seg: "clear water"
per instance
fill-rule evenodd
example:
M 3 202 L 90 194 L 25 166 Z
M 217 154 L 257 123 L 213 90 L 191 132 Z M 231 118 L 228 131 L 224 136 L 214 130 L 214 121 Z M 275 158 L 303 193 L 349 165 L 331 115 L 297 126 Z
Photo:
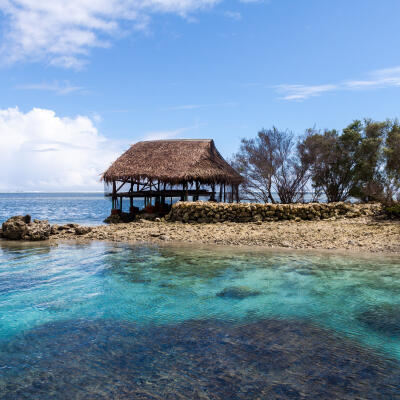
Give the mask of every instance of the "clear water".
M 400 398 L 397 388 L 400 362 L 400 258 L 357 258 L 338 255 L 272 252 L 188 247 L 135 246 L 94 243 L 87 245 L 61 244 L 57 246 L 0 243 L 0 371 L 4 372 L 0 387 L 9 398 L 18 393 L 23 398 L 66 398 L 73 392 L 79 398 L 160 398 L 191 398 L 196 398 L 188 388 L 198 387 L 204 398 L 253 398 L 264 389 L 266 398 L 299 398 L 309 390 L 316 395 L 316 389 L 299 388 L 300 381 L 296 374 L 321 374 L 325 367 L 328 372 L 318 395 L 326 397 L 330 387 L 341 398 L 372 398 L 373 390 L 380 390 L 381 398 Z M 260 386 L 235 388 L 235 396 L 223 391 L 228 365 L 231 375 L 246 382 L 260 375 Z M 308 345 L 310 349 L 302 359 L 292 361 L 279 371 L 263 370 L 266 364 L 283 363 L 285 359 L 271 353 L 279 347 L 282 357 L 296 357 Z M 218 358 L 223 366 L 217 367 L 207 380 L 220 379 L 210 389 L 203 381 Z M 316 369 L 309 352 L 321 345 L 325 356 L 317 355 L 321 369 Z M 154 385 L 145 389 L 149 397 L 132 393 L 154 381 Z M 357 366 L 369 362 L 356 377 L 350 379 Z M 58 380 L 66 373 L 70 374 L 72 383 Z M 296 367 L 298 371 L 290 376 L 282 372 Z M 227 353 L 220 352 L 229 344 L 235 347 Z M 194 375 L 189 377 L 181 371 L 191 368 Z M 180 370 L 179 377 L 166 378 L 176 370 Z M 260 357 L 273 357 L 261 366 Z M 232 359 L 234 354 L 243 354 L 244 360 Z M 244 365 L 249 372 L 237 371 L 238 365 Z M 182 397 L 170 392 L 179 388 Z M 268 386 L 268 373 L 274 383 Z M 176 378 L 172 389 L 168 382 Z M 209 356 L 212 348 L 216 357 Z

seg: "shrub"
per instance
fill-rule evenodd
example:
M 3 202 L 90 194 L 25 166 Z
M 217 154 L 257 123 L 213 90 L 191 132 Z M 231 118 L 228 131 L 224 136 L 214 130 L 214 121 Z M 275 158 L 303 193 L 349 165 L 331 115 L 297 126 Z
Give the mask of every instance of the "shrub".
M 383 209 L 385 214 L 388 218 L 395 219 L 400 219 L 400 203 L 393 203 L 389 205 L 385 205 Z

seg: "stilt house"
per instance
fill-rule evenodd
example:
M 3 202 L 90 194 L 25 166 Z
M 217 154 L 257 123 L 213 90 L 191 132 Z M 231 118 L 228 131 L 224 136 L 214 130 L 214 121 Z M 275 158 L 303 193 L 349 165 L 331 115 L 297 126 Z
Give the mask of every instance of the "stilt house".
M 106 194 L 112 198 L 112 207 L 115 213 L 122 209 L 123 198 L 129 199 L 130 205 L 130 213 L 135 211 L 133 200 L 137 198 L 143 198 L 145 206 L 154 205 L 165 209 L 176 200 L 205 200 L 223 202 L 239 202 L 239 185 L 243 182 L 243 178 L 226 162 L 214 145 L 214 141 L 210 139 L 180 140 L 166 140 L 144 141 L 136 143 L 116 160 L 102 176 L 106 189 Z

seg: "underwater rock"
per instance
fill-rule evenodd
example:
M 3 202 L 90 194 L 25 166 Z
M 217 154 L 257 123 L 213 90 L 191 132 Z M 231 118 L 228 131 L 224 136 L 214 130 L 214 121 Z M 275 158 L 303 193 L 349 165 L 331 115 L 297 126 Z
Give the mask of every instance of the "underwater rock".
M 375 331 L 383 333 L 387 335 L 394 336 L 400 336 L 400 306 L 389 304 L 385 304 L 383 305 L 374 307 L 365 311 L 358 315 L 357 319 L 364 324 Z
M 229 287 L 225 288 L 220 292 L 216 295 L 219 297 L 237 299 L 242 299 L 253 296 L 257 296 L 261 294 L 261 292 L 259 291 L 255 291 L 247 287 L 241 286 L 237 286 L 239 287 Z
M 399 399 L 400 369 L 398 362 L 390 361 L 348 339 L 340 338 L 332 332 L 301 321 L 289 320 L 261 320 L 256 322 L 236 324 L 217 320 L 190 321 L 166 325 L 142 326 L 122 321 L 77 319 L 44 324 L 0 346 L 0 365 L 7 366 L 0 375 L 0 399 L 121 399 L 202 399 L 206 400 L 297 399 L 339 399 L 343 400 L 366 399 Z
M 2 237 L 12 240 L 21 240 L 36 241 L 45 240 L 49 238 L 51 231 L 50 225 L 47 220 L 39 220 L 35 219 L 32 223 L 30 215 L 24 216 L 14 216 L 10 218 L 2 224 Z

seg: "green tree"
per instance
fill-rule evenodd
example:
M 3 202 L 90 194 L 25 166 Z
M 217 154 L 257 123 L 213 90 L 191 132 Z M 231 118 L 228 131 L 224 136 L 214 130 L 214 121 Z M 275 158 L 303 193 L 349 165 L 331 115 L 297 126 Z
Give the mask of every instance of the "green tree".
M 302 163 L 309 168 L 314 189 L 321 189 L 328 202 L 333 202 L 344 201 L 348 199 L 355 185 L 355 174 L 356 166 L 355 155 L 360 139 L 360 135 L 354 130 L 345 134 L 341 135 L 335 130 L 327 130 L 321 133 L 310 128 L 299 146 Z
M 354 155 L 356 164 L 355 173 L 355 184 L 351 192 L 352 196 L 366 202 L 380 200 L 384 197 L 385 187 L 384 154 L 383 146 L 386 134 L 389 126 L 389 122 L 377 122 L 367 119 L 362 122 L 357 120 L 343 130 L 343 136 L 360 137 Z
M 392 200 L 396 197 L 399 202 L 400 200 L 399 196 L 400 186 L 400 126 L 398 120 L 392 122 L 386 136 L 384 152 L 385 168 L 385 186 L 387 195 L 386 196 L 387 200 Z

